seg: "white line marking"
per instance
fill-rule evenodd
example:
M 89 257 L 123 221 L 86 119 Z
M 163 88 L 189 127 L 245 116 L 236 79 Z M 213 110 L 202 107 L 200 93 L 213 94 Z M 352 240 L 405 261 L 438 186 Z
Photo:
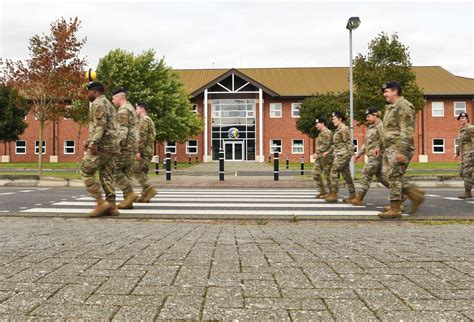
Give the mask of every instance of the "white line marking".
M 239 201 L 254 202 L 313 202 L 324 203 L 325 201 L 321 199 L 309 198 L 273 198 L 269 197 L 265 198 L 237 197 L 234 198 L 230 197 L 218 197 L 211 198 L 207 197 L 190 197 L 192 198 L 184 197 L 170 197 L 168 198 L 159 196 L 151 199 L 154 201 L 176 201 L 180 202 L 185 201 L 205 201 L 210 202 L 214 201 L 221 202 L 235 202 Z M 78 198 L 75 200 L 82 201 L 92 201 L 95 199 L 91 197 L 84 197 L 82 198 Z M 121 197 L 115 199 L 118 201 L 124 200 Z
M 29 192 L 33 192 L 35 190 L 20 190 L 22 191 L 18 191 L 21 192 L 25 193 Z
M 48 190 L 51 188 L 40 188 L 37 190 L 46 191 L 44 190 Z
M 458 201 L 462 199 L 460 199 L 455 197 L 444 197 L 444 199 L 450 200 L 454 200 Z
M 442 197 L 440 195 L 430 194 L 426 194 L 426 196 L 431 197 L 438 197 L 436 198 Z
M 29 207 L 20 207 L 20 209 L 27 209 Z
M 10 211 L 7 210 L 0 210 L 0 213 L 6 213 Z
M 199 191 L 184 191 L 180 192 L 168 191 L 158 191 L 158 195 L 176 195 L 180 196 L 187 195 L 207 195 L 211 196 L 214 195 L 218 196 L 223 195 L 259 195 L 276 196 L 280 195 L 293 196 L 314 196 L 316 192 L 299 192 L 291 191 L 293 192 L 269 191 L 258 191 L 253 192 L 239 191 L 208 191 Z M 120 192 L 115 192 L 118 197 L 124 195 Z
M 34 205 L 36 206 L 42 206 L 42 204 L 41 203 L 37 203 L 37 204 Z
M 5 193 L 0 193 L 0 195 L 8 195 L 15 194 L 15 192 L 3 192 Z

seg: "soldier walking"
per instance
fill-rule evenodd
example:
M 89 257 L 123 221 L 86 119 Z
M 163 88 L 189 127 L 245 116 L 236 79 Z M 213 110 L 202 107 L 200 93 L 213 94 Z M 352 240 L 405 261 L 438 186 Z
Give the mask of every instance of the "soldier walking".
M 314 156 L 315 162 L 312 170 L 313 178 L 319 188 L 319 192 L 316 196 L 316 198 L 325 198 L 328 193 L 326 189 L 325 184 L 322 178 L 322 173 L 325 179 L 328 190 L 330 185 L 330 173 L 332 164 L 334 160 L 331 150 L 333 143 L 333 136 L 331 131 L 327 127 L 327 121 L 323 116 L 315 120 L 315 125 L 319 132 L 319 134 L 316 140 L 316 151 Z
M 117 115 L 117 119 L 119 126 L 119 131 L 121 153 L 118 155 L 114 175 L 114 180 L 118 187 L 123 191 L 124 199 L 118 206 L 118 209 L 133 209 L 133 203 L 137 197 L 136 193 L 133 190 L 132 168 L 138 148 L 138 119 L 134 108 L 126 99 L 126 93 L 124 88 L 118 88 L 112 92 L 113 95 L 112 100 L 113 104 L 118 108 Z
M 459 139 L 459 147 L 456 155 L 461 157 L 459 167 L 460 171 L 460 175 L 464 182 L 464 186 L 465 190 L 464 194 L 459 196 L 460 199 L 472 198 L 473 177 L 474 167 L 474 126 L 469 123 L 469 115 L 464 112 L 458 115 L 457 119 L 461 125 L 461 127 L 458 139 Z
M 356 161 L 365 154 L 367 156 L 367 160 L 362 171 L 362 177 L 360 181 L 360 188 L 356 196 L 356 198 L 351 201 L 351 204 L 361 206 L 359 205 L 364 205 L 363 201 L 366 194 L 369 189 L 371 181 L 373 176 L 376 176 L 378 181 L 388 188 L 388 183 L 382 174 L 382 156 L 381 147 L 383 131 L 383 124 L 380 118 L 381 112 L 376 108 L 369 108 L 365 113 L 367 122 L 369 124 L 367 132 L 366 141 L 358 153 L 354 155 L 354 161 Z
M 151 118 L 146 114 L 150 107 L 144 103 L 139 103 L 136 108 L 136 113 L 139 119 L 139 131 L 138 152 L 136 153 L 134 165 L 134 174 L 135 178 L 141 186 L 142 190 L 141 194 L 135 202 L 139 202 L 148 203 L 156 194 L 156 190 L 150 185 L 148 174 L 151 160 L 153 155 L 154 149 L 153 150 L 156 133 L 155 125 Z
M 84 180 L 85 186 L 90 195 L 95 199 L 97 204 L 95 208 L 89 215 L 89 217 L 95 217 L 103 215 L 117 215 L 115 203 L 116 198 L 113 179 L 113 174 L 117 155 L 120 151 L 118 146 L 119 140 L 118 127 L 115 108 L 105 96 L 103 83 L 98 82 L 92 82 L 87 86 L 88 94 L 88 99 L 92 103 L 89 114 L 89 124 L 88 139 L 84 144 L 84 148 L 85 154 L 81 164 L 81 176 Z M 102 199 L 101 186 L 105 194 L 106 200 Z M 98 170 L 100 183 L 96 180 L 95 175 Z
M 379 214 L 380 218 L 386 219 L 401 218 L 401 207 L 403 194 L 407 195 L 413 204 L 409 213 L 414 214 L 420 205 L 424 200 L 424 191 L 413 185 L 410 185 L 405 177 L 405 173 L 409 163 L 414 153 L 414 142 L 413 138 L 415 127 L 415 110 L 412 104 L 402 97 L 402 87 L 398 82 L 392 81 L 382 86 L 382 92 L 385 99 L 388 104 L 386 110 L 383 120 L 383 132 L 382 143 L 384 148 L 382 171 L 388 182 L 390 191 L 390 208 Z
M 348 127 L 343 123 L 346 119 L 344 113 L 340 112 L 334 112 L 332 115 L 332 120 L 337 129 L 335 131 L 333 137 L 333 146 L 330 150 L 323 153 L 323 156 L 328 154 L 333 151 L 334 153 L 334 161 L 330 173 L 330 194 L 324 199 L 328 202 L 337 202 L 338 198 L 339 180 L 339 176 L 341 173 L 351 196 L 344 201 L 349 202 L 355 198 L 355 188 L 350 170 L 350 161 L 354 153 L 354 147 Z

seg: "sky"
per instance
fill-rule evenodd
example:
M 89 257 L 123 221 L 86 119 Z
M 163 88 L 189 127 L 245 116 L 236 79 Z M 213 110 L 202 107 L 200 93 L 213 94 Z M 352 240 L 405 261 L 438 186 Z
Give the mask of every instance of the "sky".
M 237 1 L 110 1 L 42 1 L 0 0 L 0 58 L 26 59 L 28 55 L 28 40 L 35 34 L 48 33 L 50 23 L 58 18 L 78 16 L 83 23 L 79 35 L 88 39 L 81 53 L 87 57 L 90 67 L 95 68 L 100 58 L 106 55 L 111 49 L 120 48 L 137 53 L 153 48 L 159 57 L 165 57 L 166 63 L 176 69 L 195 68 L 231 68 L 349 66 L 349 32 L 345 27 L 349 16 L 360 16 L 361 26 L 353 32 L 353 53 L 367 54 L 368 43 L 381 32 L 398 33 L 401 42 L 408 46 L 413 65 L 429 66 L 438 65 L 459 76 L 474 78 L 473 48 L 474 26 L 474 1 L 359 1 L 249 1 L 245 0 Z

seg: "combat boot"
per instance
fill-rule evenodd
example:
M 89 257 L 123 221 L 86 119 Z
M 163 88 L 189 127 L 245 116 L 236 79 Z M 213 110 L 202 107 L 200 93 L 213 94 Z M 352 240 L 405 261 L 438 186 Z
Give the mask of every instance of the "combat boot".
M 356 197 L 350 201 L 351 204 L 357 206 L 363 206 L 364 204 L 364 202 L 363 201 L 366 194 L 366 191 L 359 191 Z
M 135 203 L 142 203 L 143 201 L 143 193 L 138 197 L 137 198 L 134 202 Z
M 407 195 L 404 194 L 402 197 L 401 206 L 400 204 L 400 209 L 402 212 L 406 209 L 405 208 L 403 204 L 408 198 Z M 384 211 L 388 211 L 390 209 L 390 205 L 386 205 L 388 206 L 384 206 Z
M 463 195 L 458 196 L 458 198 L 463 199 L 467 199 L 472 198 L 472 194 L 470 190 L 466 190 Z
M 350 193 L 349 197 L 345 198 L 343 198 L 343 202 L 347 203 L 351 203 L 352 200 L 356 198 L 356 194 L 354 193 Z
M 153 188 L 151 187 L 146 190 L 144 195 L 142 196 L 141 197 L 141 202 L 145 203 L 149 203 L 152 198 L 157 194 L 156 190 Z
M 319 192 L 320 193 L 316 194 L 316 198 L 319 199 L 324 199 L 327 195 L 327 191 L 326 191 L 324 186 L 320 186 L 319 188 Z
M 338 196 L 336 192 L 331 192 L 323 199 L 327 202 L 332 203 L 338 202 Z
M 107 213 L 105 214 L 108 216 L 119 216 L 119 214 L 120 214 L 116 204 L 114 200 L 113 202 L 109 202 L 110 207 Z
M 406 194 L 411 201 L 412 205 L 409 213 L 411 214 L 415 214 L 420 205 L 424 202 L 424 196 L 425 192 L 417 187 L 416 186 L 412 186 L 408 188 L 408 190 Z
M 133 203 L 137 198 L 137 196 L 135 192 L 130 192 L 125 198 L 118 206 L 118 209 L 133 209 Z
M 391 201 L 390 209 L 384 212 L 378 214 L 379 218 L 384 219 L 395 219 L 402 218 L 402 214 L 400 209 L 401 203 L 401 201 Z
M 88 217 L 98 217 L 104 215 L 110 209 L 110 205 L 107 201 L 101 200 L 97 200 L 97 204 L 95 208 L 92 212 L 89 213 Z

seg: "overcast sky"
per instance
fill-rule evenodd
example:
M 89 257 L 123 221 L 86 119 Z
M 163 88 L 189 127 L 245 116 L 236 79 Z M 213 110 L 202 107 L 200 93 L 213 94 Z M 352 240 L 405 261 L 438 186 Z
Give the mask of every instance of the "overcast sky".
M 127 1 L 36 1 L 0 0 L 1 21 L 0 56 L 4 58 L 25 59 L 28 55 L 28 41 L 33 35 L 49 31 L 49 24 L 57 18 L 78 16 L 82 22 L 81 36 L 88 36 L 83 52 L 88 59 L 91 68 L 95 68 L 99 59 L 112 49 L 121 48 L 137 53 L 153 47 L 158 56 L 164 56 L 168 64 L 175 68 L 192 68 L 348 66 L 349 57 L 348 32 L 345 28 L 349 16 L 359 16 L 362 22 L 360 26 L 353 34 L 354 53 L 367 54 L 367 43 L 382 31 L 390 33 L 398 32 L 401 41 L 410 48 L 413 65 L 440 65 L 459 76 L 474 77 L 473 50 L 474 25 L 473 14 L 473 1 L 425 1 L 409 2 L 401 0 L 385 2 L 377 1 L 354 2 L 288 1 L 154 1 L 137 2 Z

